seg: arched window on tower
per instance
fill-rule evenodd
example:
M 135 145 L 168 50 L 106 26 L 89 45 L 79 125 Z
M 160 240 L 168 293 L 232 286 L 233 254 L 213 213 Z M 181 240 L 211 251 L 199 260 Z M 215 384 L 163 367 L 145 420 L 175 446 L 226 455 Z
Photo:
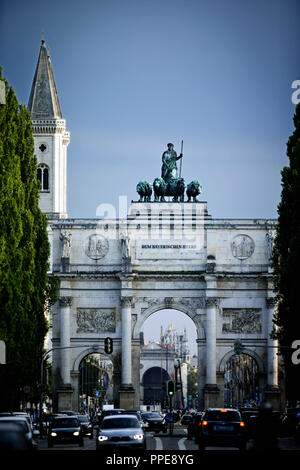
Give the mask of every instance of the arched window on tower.
M 44 164 L 40 164 L 37 169 L 37 178 L 41 183 L 41 192 L 45 191 L 43 192 L 49 191 L 49 170 L 48 166 Z

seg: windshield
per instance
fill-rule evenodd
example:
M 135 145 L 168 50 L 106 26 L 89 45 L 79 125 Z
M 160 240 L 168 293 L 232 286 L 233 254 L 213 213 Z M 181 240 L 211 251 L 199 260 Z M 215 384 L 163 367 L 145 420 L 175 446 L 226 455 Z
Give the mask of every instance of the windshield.
M 79 424 L 77 419 L 73 418 L 71 418 L 66 419 L 54 419 L 52 427 L 55 428 L 64 428 L 75 427 L 79 427 Z
M 238 412 L 234 411 L 226 411 L 212 410 L 207 412 L 204 419 L 210 420 L 213 421 L 240 421 L 240 416 Z
M 79 416 L 78 418 L 80 422 L 89 422 L 88 417 L 86 416 Z
M 138 418 L 130 417 L 126 418 L 120 417 L 121 418 L 116 418 L 104 419 L 101 426 L 102 429 L 111 429 L 130 428 L 136 428 L 140 427 L 139 423 L 137 419 Z
M 150 412 L 148 413 L 144 413 L 143 412 L 142 417 L 147 419 L 148 418 L 155 418 L 160 419 L 162 418 L 160 414 L 158 413 Z
M 27 433 L 29 432 L 28 425 L 26 420 L 20 419 L 21 420 L 15 419 L 10 420 L 8 419 L 4 419 L 6 420 L 1 420 L 1 422 L 10 423 L 15 423 L 20 424 L 25 432 Z

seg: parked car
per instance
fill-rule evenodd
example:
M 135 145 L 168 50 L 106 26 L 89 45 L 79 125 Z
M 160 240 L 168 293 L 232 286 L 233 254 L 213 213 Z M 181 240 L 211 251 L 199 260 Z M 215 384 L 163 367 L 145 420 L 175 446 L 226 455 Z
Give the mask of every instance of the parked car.
M 165 433 L 167 432 L 167 424 L 164 419 L 164 417 L 158 412 L 155 411 L 151 412 L 145 412 L 141 413 L 142 419 L 148 424 L 147 431 L 152 431 L 157 432 L 159 433 L 161 431 Z
M 11 421 L 0 420 L 0 452 L 7 451 L 29 451 L 33 450 L 33 449 L 28 439 L 26 438 L 23 427 L 21 424 Z
M 195 439 L 196 444 L 198 441 L 199 428 L 201 425 L 203 414 L 202 412 L 192 415 L 192 421 L 191 419 L 187 426 L 187 438 L 193 440 L 191 439 Z
M 297 442 L 300 442 L 300 412 L 299 412 L 296 417 L 296 421 L 295 428 L 294 436 Z
M 186 414 L 184 415 L 183 415 L 180 421 L 181 425 L 188 425 L 191 421 L 193 417 L 193 415 L 191 414 Z
M 89 437 L 89 439 L 93 439 L 93 426 L 89 419 L 87 415 L 77 415 L 77 417 L 79 421 L 81 426 L 82 434 Z
M 33 431 L 27 420 L 25 416 L 9 415 L 11 416 L 1 416 L 0 419 L 0 423 L 4 423 L 8 424 L 11 423 L 19 425 L 22 430 L 26 440 L 27 440 L 28 445 L 29 449 L 33 450 L 37 450 L 37 443 L 33 437 L 39 434 L 37 431 Z
M 117 414 L 104 417 L 100 425 L 99 425 L 96 442 L 96 450 L 100 451 L 101 450 L 113 447 L 122 447 L 146 449 L 146 440 L 144 431 L 141 426 L 141 424 L 137 417 L 129 414 Z
M 101 412 L 102 413 L 97 415 L 98 417 L 98 422 L 99 426 L 100 424 L 104 418 L 104 417 L 114 415 L 123 414 L 121 413 L 125 412 L 125 409 L 111 409 L 109 410 L 104 410 Z
M 246 444 L 246 440 L 245 424 L 242 420 L 240 412 L 236 409 L 209 408 L 204 414 L 201 423 L 198 443 L 199 447 L 199 450 L 204 450 L 206 446 L 222 446 L 237 447 L 241 450 L 245 450 Z
M 53 419 L 49 432 L 48 437 L 48 447 L 51 448 L 54 444 L 61 443 L 78 443 L 81 447 L 84 445 L 83 436 L 80 423 L 77 416 L 69 416 L 65 416 L 57 417 Z

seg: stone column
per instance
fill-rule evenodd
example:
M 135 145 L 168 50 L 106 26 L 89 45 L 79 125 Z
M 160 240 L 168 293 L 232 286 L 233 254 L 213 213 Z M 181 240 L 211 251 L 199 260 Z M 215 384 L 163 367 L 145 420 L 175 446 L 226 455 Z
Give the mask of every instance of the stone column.
M 72 297 L 62 297 L 59 299 L 60 307 L 60 347 L 63 347 L 60 351 L 61 365 L 61 375 L 63 384 L 70 384 L 71 381 L 70 376 L 70 349 L 67 348 L 70 346 L 70 324 Z
M 278 341 L 270 338 L 273 328 L 273 321 L 275 301 L 275 297 L 266 298 L 267 318 L 267 344 L 268 348 L 267 355 L 268 359 L 267 364 L 267 384 L 268 388 L 278 388 L 278 358 L 277 354 L 278 350 L 275 346 L 278 346 Z
M 122 389 L 132 388 L 132 370 L 131 351 L 132 347 L 131 328 L 131 309 L 132 297 L 121 297 L 122 315 L 122 377 Z
M 134 390 L 132 384 L 132 344 L 131 321 L 131 313 L 132 297 L 121 297 L 121 306 L 122 310 L 121 314 L 122 324 L 122 357 L 121 361 L 122 365 L 121 372 L 121 385 L 119 390 L 120 398 L 120 407 L 127 409 L 134 409 L 135 403 L 135 395 Z
M 216 330 L 216 317 L 219 299 L 215 297 L 207 297 L 206 300 L 206 386 L 216 388 Z
M 266 298 L 267 328 L 267 385 L 264 394 L 264 399 L 273 405 L 273 409 L 278 410 L 280 409 L 281 394 L 278 385 L 278 348 L 273 346 L 278 346 L 278 341 L 271 338 L 270 336 L 272 332 L 273 328 L 273 321 L 275 301 L 275 297 Z

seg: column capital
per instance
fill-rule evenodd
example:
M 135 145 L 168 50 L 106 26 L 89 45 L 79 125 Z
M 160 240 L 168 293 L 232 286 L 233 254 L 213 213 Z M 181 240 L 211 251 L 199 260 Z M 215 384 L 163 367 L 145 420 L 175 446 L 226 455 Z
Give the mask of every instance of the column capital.
M 72 297 L 68 296 L 63 296 L 59 298 L 59 303 L 61 307 L 68 307 L 66 306 L 70 307 L 72 304 Z
M 269 308 L 274 308 L 274 307 L 276 303 L 276 297 L 270 297 L 265 299 L 266 303 L 266 307 Z
M 124 307 L 129 307 L 133 305 L 133 297 L 131 296 L 124 296 L 120 298 L 121 302 L 121 306 Z
M 207 308 L 214 307 L 218 307 L 219 305 L 219 298 L 217 297 L 207 297 L 205 300 L 206 309 Z

